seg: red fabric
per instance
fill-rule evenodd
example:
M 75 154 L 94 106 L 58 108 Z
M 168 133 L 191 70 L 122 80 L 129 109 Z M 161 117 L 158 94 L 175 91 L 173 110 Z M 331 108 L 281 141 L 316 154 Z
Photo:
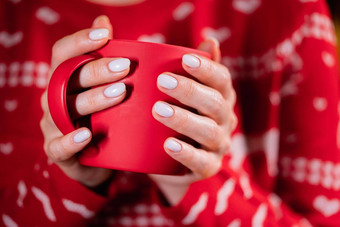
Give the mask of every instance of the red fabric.
M 224 0 L 206 1 L 202 0 L 168 1 L 148 0 L 138 5 L 125 7 L 104 7 L 81 0 L 53 1 L 2 0 L 0 4 L 0 186 L 1 193 L 0 224 L 6 226 L 82 226 L 86 225 L 111 226 L 307 226 L 340 226 L 340 171 L 338 99 L 339 95 L 336 43 L 330 18 L 324 1 L 292 0 Z M 111 194 L 107 197 L 101 197 L 74 181 L 69 179 L 53 164 L 48 162 L 43 150 L 43 139 L 39 126 L 41 116 L 40 97 L 48 82 L 48 73 L 52 44 L 62 37 L 90 26 L 94 18 L 102 14 L 108 15 L 112 21 L 115 38 L 134 39 L 195 47 L 206 37 L 213 36 L 221 42 L 222 61 L 230 70 L 238 97 L 237 111 L 240 124 L 233 135 L 230 155 L 225 159 L 223 168 L 217 175 L 192 185 L 181 202 L 176 207 L 165 207 L 155 185 L 144 174 L 118 172 L 111 184 Z

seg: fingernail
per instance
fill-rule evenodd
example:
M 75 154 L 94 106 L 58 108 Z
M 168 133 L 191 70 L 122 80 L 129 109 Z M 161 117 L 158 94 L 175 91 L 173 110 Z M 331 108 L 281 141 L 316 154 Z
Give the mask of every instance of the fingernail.
M 179 143 L 172 139 L 167 139 L 169 140 L 166 140 L 165 144 L 166 148 L 167 148 L 172 151 L 178 153 L 176 152 L 180 152 L 182 149 L 181 145 Z
M 154 104 L 154 109 L 156 113 L 164 117 L 169 117 L 173 116 L 174 111 L 173 110 L 170 106 L 162 102 L 156 102 L 155 106 Z
M 99 40 L 105 38 L 107 38 L 109 34 L 109 30 L 107 29 L 101 28 L 103 29 L 96 29 L 92 30 L 89 34 L 89 38 L 92 40 Z
M 119 72 L 124 70 L 128 68 L 129 68 L 130 64 L 130 60 L 126 58 L 118 58 L 120 59 L 116 59 L 110 62 L 108 66 L 110 70 L 110 71 L 115 72 Z
M 73 137 L 74 142 L 79 143 L 83 142 L 89 138 L 90 138 L 90 134 L 91 135 L 89 131 L 87 130 L 83 130 L 79 132 Z
M 108 87 L 104 90 L 104 94 L 105 96 L 110 98 L 119 96 L 125 92 L 126 88 L 125 84 L 123 83 L 116 83 Z
M 173 89 L 177 87 L 178 83 L 178 81 L 173 77 L 166 74 L 160 74 L 157 79 L 157 83 L 161 86 L 168 89 Z
M 200 65 L 200 60 L 196 57 L 190 54 L 186 54 L 184 55 L 183 55 L 182 59 L 183 63 L 189 67 L 194 68 L 198 68 Z

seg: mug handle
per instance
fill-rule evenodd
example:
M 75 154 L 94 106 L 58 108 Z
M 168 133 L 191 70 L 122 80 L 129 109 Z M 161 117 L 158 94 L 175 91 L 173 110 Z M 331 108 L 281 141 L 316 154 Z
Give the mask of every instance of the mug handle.
M 48 86 L 47 97 L 48 95 L 48 105 L 52 118 L 54 122 L 58 128 L 64 135 L 69 133 L 75 130 L 75 127 L 71 119 L 68 111 L 66 98 L 67 86 L 70 78 L 75 71 L 83 65 L 93 60 L 98 59 L 94 55 L 88 54 L 74 57 L 65 61 L 58 66 L 53 73 Z

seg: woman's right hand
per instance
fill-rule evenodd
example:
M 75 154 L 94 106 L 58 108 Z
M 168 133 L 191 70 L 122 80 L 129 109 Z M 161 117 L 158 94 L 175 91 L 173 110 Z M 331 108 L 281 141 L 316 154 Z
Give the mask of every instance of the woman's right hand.
M 74 91 L 80 91 L 73 95 L 67 98 L 74 108 L 71 112 L 71 118 L 74 119 L 105 109 L 118 104 L 123 100 L 126 94 L 125 85 L 116 81 L 125 77 L 129 72 L 130 60 L 125 58 L 103 58 L 88 63 L 82 67 L 78 77 L 70 81 Z M 96 187 L 110 177 L 112 170 L 85 166 L 81 165 L 75 155 L 80 151 L 91 141 L 92 135 L 89 129 L 82 127 L 64 136 L 54 123 L 50 114 L 47 101 L 47 88 L 41 99 L 41 103 L 44 114 L 40 122 L 40 126 L 44 136 L 44 149 L 49 159 L 59 166 L 63 172 L 71 178 L 78 181 L 88 187 Z M 50 75 L 60 63 L 66 60 L 98 49 L 107 43 L 112 36 L 112 27 L 107 16 L 99 16 L 93 23 L 92 28 L 79 31 L 71 35 L 65 37 L 56 42 L 54 46 L 53 45 Z M 84 89 L 96 86 L 97 87 L 84 91 Z

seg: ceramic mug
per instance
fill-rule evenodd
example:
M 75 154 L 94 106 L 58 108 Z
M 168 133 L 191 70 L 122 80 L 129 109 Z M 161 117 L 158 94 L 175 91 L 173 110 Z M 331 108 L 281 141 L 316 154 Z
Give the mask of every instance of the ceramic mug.
M 169 137 L 174 137 L 192 142 L 178 133 L 155 120 L 152 115 L 152 108 L 155 102 L 160 100 L 186 108 L 176 100 L 159 91 L 157 87 L 157 76 L 164 72 L 172 72 L 177 74 L 189 76 L 182 67 L 182 55 L 191 53 L 209 57 L 209 54 L 198 50 L 179 46 L 126 40 L 110 40 L 105 46 L 94 52 L 72 58 L 59 65 L 52 75 L 48 88 L 48 102 L 51 115 L 56 125 L 64 135 L 80 127 L 85 126 L 92 130 L 93 138 L 89 145 L 79 154 L 79 162 L 85 165 L 112 169 L 148 173 L 174 175 L 180 175 L 188 172 L 185 167 L 167 155 L 163 147 L 164 141 Z M 84 117 L 76 121 L 72 121 L 70 117 L 66 97 L 73 90 L 67 85 L 71 76 L 77 76 L 78 69 L 85 64 L 103 57 L 123 57 L 131 60 L 130 74 L 122 80 L 126 85 L 127 95 L 122 103 L 102 111 Z

